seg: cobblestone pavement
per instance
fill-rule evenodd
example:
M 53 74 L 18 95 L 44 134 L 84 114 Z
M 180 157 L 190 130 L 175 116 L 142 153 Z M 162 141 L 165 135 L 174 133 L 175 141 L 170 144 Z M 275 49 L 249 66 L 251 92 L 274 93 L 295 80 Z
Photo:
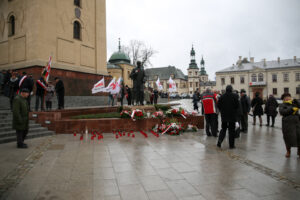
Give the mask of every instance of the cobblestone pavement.
M 112 134 L 105 134 L 102 141 L 79 140 L 79 136 L 67 135 L 58 135 L 51 137 L 28 140 L 30 148 L 24 151 L 15 148 L 15 143 L 0 145 L 1 161 L 1 193 L 3 199 L 35 199 L 39 200 L 54 199 L 81 199 L 139 200 L 148 199 L 152 200 L 167 199 L 191 200 L 196 199 L 204 200 L 227 199 L 257 199 L 261 200 L 280 199 L 300 199 L 299 187 L 300 181 L 300 159 L 297 158 L 295 148 L 290 159 L 284 158 L 285 150 L 280 128 L 272 128 L 249 125 L 249 134 L 243 134 L 236 142 L 236 150 L 228 150 L 228 140 L 224 141 L 222 149 L 216 148 L 216 138 L 206 136 L 203 130 L 193 133 L 185 133 L 180 136 L 164 136 L 157 138 L 149 134 L 149 138 L 145 138 L 139 133 L 135 133 L 135 138 L 122 137 L 116 140 Z M 191 110 L 190 100 L 181 100 L 182 106 Z M 10 180 L 9 185 L 4 185 L 5 180 Z M 2 192 L 5 186 L 9 192 Z

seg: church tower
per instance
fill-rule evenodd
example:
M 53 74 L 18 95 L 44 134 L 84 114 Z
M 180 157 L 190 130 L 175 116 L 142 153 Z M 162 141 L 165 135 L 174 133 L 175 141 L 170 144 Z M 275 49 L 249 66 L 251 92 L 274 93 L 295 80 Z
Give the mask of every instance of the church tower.
M 200 72 L 200 82 L 207 82 L 208 80 L 208 74 L 206 73 L 205 66 L 205 62 L 203 58 L 203 54 L 202 57 L 200 64 L 201 67 Z
M 193 45 L 190 54 L 191 59 L 188 70 L 188 82 L 189 94 L 192 95 L 199 86 L 199 69 L 195 59 L 196 53 L 193 47 Z

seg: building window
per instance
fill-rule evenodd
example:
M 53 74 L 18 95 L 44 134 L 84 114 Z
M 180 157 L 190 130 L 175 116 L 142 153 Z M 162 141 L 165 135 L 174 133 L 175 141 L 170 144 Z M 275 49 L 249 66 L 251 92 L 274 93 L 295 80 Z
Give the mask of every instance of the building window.
M 74 0 L 74 5 L 80 7 L 80 0 Z
M 192 82 L 190 82 L 190 87 L 192 87 Z
M 284 88 L 284 93 L 289 93 L 289 88 Z
M 191 70 L 189 73 L 190 77 L 192 74 Z
M 221 84 L 224 85 L 225 85 L 225 78 L 221 78 Z
M 12 36 L 15 34 L 15 18 L 13 15 L 9 17 L 9 34 L 7 35 Z
M 252 82 L 257 82 L 257 75 L 256 74 L 252 74 L 251 78 Z
M 273 88 L 273 95 L 277 95 L 277 88 Z
M 196 87 L 198 87 L 198 82 L 194 83 L 196 84 Z
M 231 84 L 234 84 L 234 77 L 231 77 Z
M 263 82 L 264 80 L 264 76 L 261 72 L 258 76 L 258 82 Z
M 197 76 L 197 72 L 195 72 L 196 77 Z
M 272 74 L 272 82 L 277 82 L 277 74 Z
M 300 94 L 300 87 L 297 87 L 296 90 L 296 94 Z
M 128 77 L 130 77 L 130 73 L 132 72 L 128 71 Z
M 300 73 L 298 71 L 295 75 L 295 79 L 296 81 L 300 81 Z
M 288 82 L 289 80 L 289 74 L 288 73 L 284 73 L 283 76 L 283 78 L 284 82 Z
M 240 83 L 243 84 L 245 83 L 245 78 L 244 77 L 240 77 Z
M 178 83 L 176 83 L 176 88 L 178 88 Z
M 81 37 L 81 26 L 79 22 L 78 21 L 74 21 L 73 26 L 73 38 L 75 39 L 79 39 L 80 41 Z

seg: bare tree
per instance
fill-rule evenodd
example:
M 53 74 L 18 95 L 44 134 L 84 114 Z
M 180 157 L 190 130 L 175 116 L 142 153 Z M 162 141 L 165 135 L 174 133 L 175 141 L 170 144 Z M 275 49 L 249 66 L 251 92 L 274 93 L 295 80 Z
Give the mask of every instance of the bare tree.
M 133 65 L 136 65 L 137 60 L 141 61 L 144 67 L 152 66 L 150 59 L 158 52 L 156 51 L 151 47 L 146 46 L 144 42 L 137 40 L 131 40 L 128 46 L 123 46 L 123 51 L 129 56 L 132 61 Z

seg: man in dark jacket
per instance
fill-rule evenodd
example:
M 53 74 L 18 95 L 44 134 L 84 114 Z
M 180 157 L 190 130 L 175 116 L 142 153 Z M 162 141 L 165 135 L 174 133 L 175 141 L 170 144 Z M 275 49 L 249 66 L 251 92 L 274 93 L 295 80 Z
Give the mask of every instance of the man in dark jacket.
M 55 89 L 58 101 L 58 109 L 64 109 L 64 99 L 65 91 L 63 82 L 57 77 L 55 77 L 55 83 L 56 81 Z
M 231 85 L 226 86 L 226 92 L 220 98 L 218 102 L 218 108 L 220 109 L 222 122 L 222 129 L 220 133 L 218 141 L 217 146 L 220 147 L 226 135 L 226 131 L 228 128 L 229 132 L 229 146 L 231 149 L 235 148 L 235 141 L 234 143 L 235 137 L 235 123 L 237 119 L 237 113 L 239 106 L 238 95 L 233 93 L 233 89 Z
M 125 95 L 129 106 L 130 104 L 131 106 L 131 90 L 128 86 L 127 84 L 126 87 L 126 94 Z
M 240 93 L 241 98 L 240 99 L 241 106 L 242 110 L 241 121 L 241 130 L 242 132 L 247 133 L 248 129 L 248 115 L 250 111 L 251 107 L 251 104 L 250 99 L 246 94 L 246 92 L 243 88 Z
M 36 96 L 35 111 L 38 111 L 39 103 L 41 103 L 41 109 L 42 111 L 46 110 L 44 108 L 44 98 L 46 87 L 46 85 L 43 77 L 40 77 L 40 79 L 36 81 Z
M 137 67 L 133 69 L 130 75 L 130 77 L 133 81 L 133 94 L 136 104 L 138 104 L 143 105 L 144 99 L 144 84 L 146 80 L 145 79 L 145 74 L 144 70 L 140 61 L 137 61 Z
M 153 94 L 154 92 L 154 104 L 157 104 L 158 98 L 158 90 L 156 89 L 155 88 Z
M 274 127 L 275 119 L 278 113 L 277 111 L 277 107 L 279 106 L 277 101 L 272 94 L 271 94 L 268 99 L 265 106 L 265 112 L 267 115 L 267 122 L 266 126 L 269 126 L 270 124 L 270 118 L 272 118 L 272 123 L 271 127 Z
M 196 111 L 199 112 L 198 109 L 198 102 L 200 101 L 200 97 L 199 93 L 198 88 L 197 88 L 193 95 L 193 101 L 192 99 L 193 105 L 194 110 L 198 110 Z
M 20 94 L 15 97 L 13 103 L 13 129 L 17 130 L 16 131 L 17 139 L 17 148 L 27 148 L 27 146 L 24 142 L 25 139 L 28 132 L 29 117 L 28 114 L 29 113 L 27 101 L 26 99 L 29 95 L 29 91 L 27 88 L 23 88 L 20 93 Z

